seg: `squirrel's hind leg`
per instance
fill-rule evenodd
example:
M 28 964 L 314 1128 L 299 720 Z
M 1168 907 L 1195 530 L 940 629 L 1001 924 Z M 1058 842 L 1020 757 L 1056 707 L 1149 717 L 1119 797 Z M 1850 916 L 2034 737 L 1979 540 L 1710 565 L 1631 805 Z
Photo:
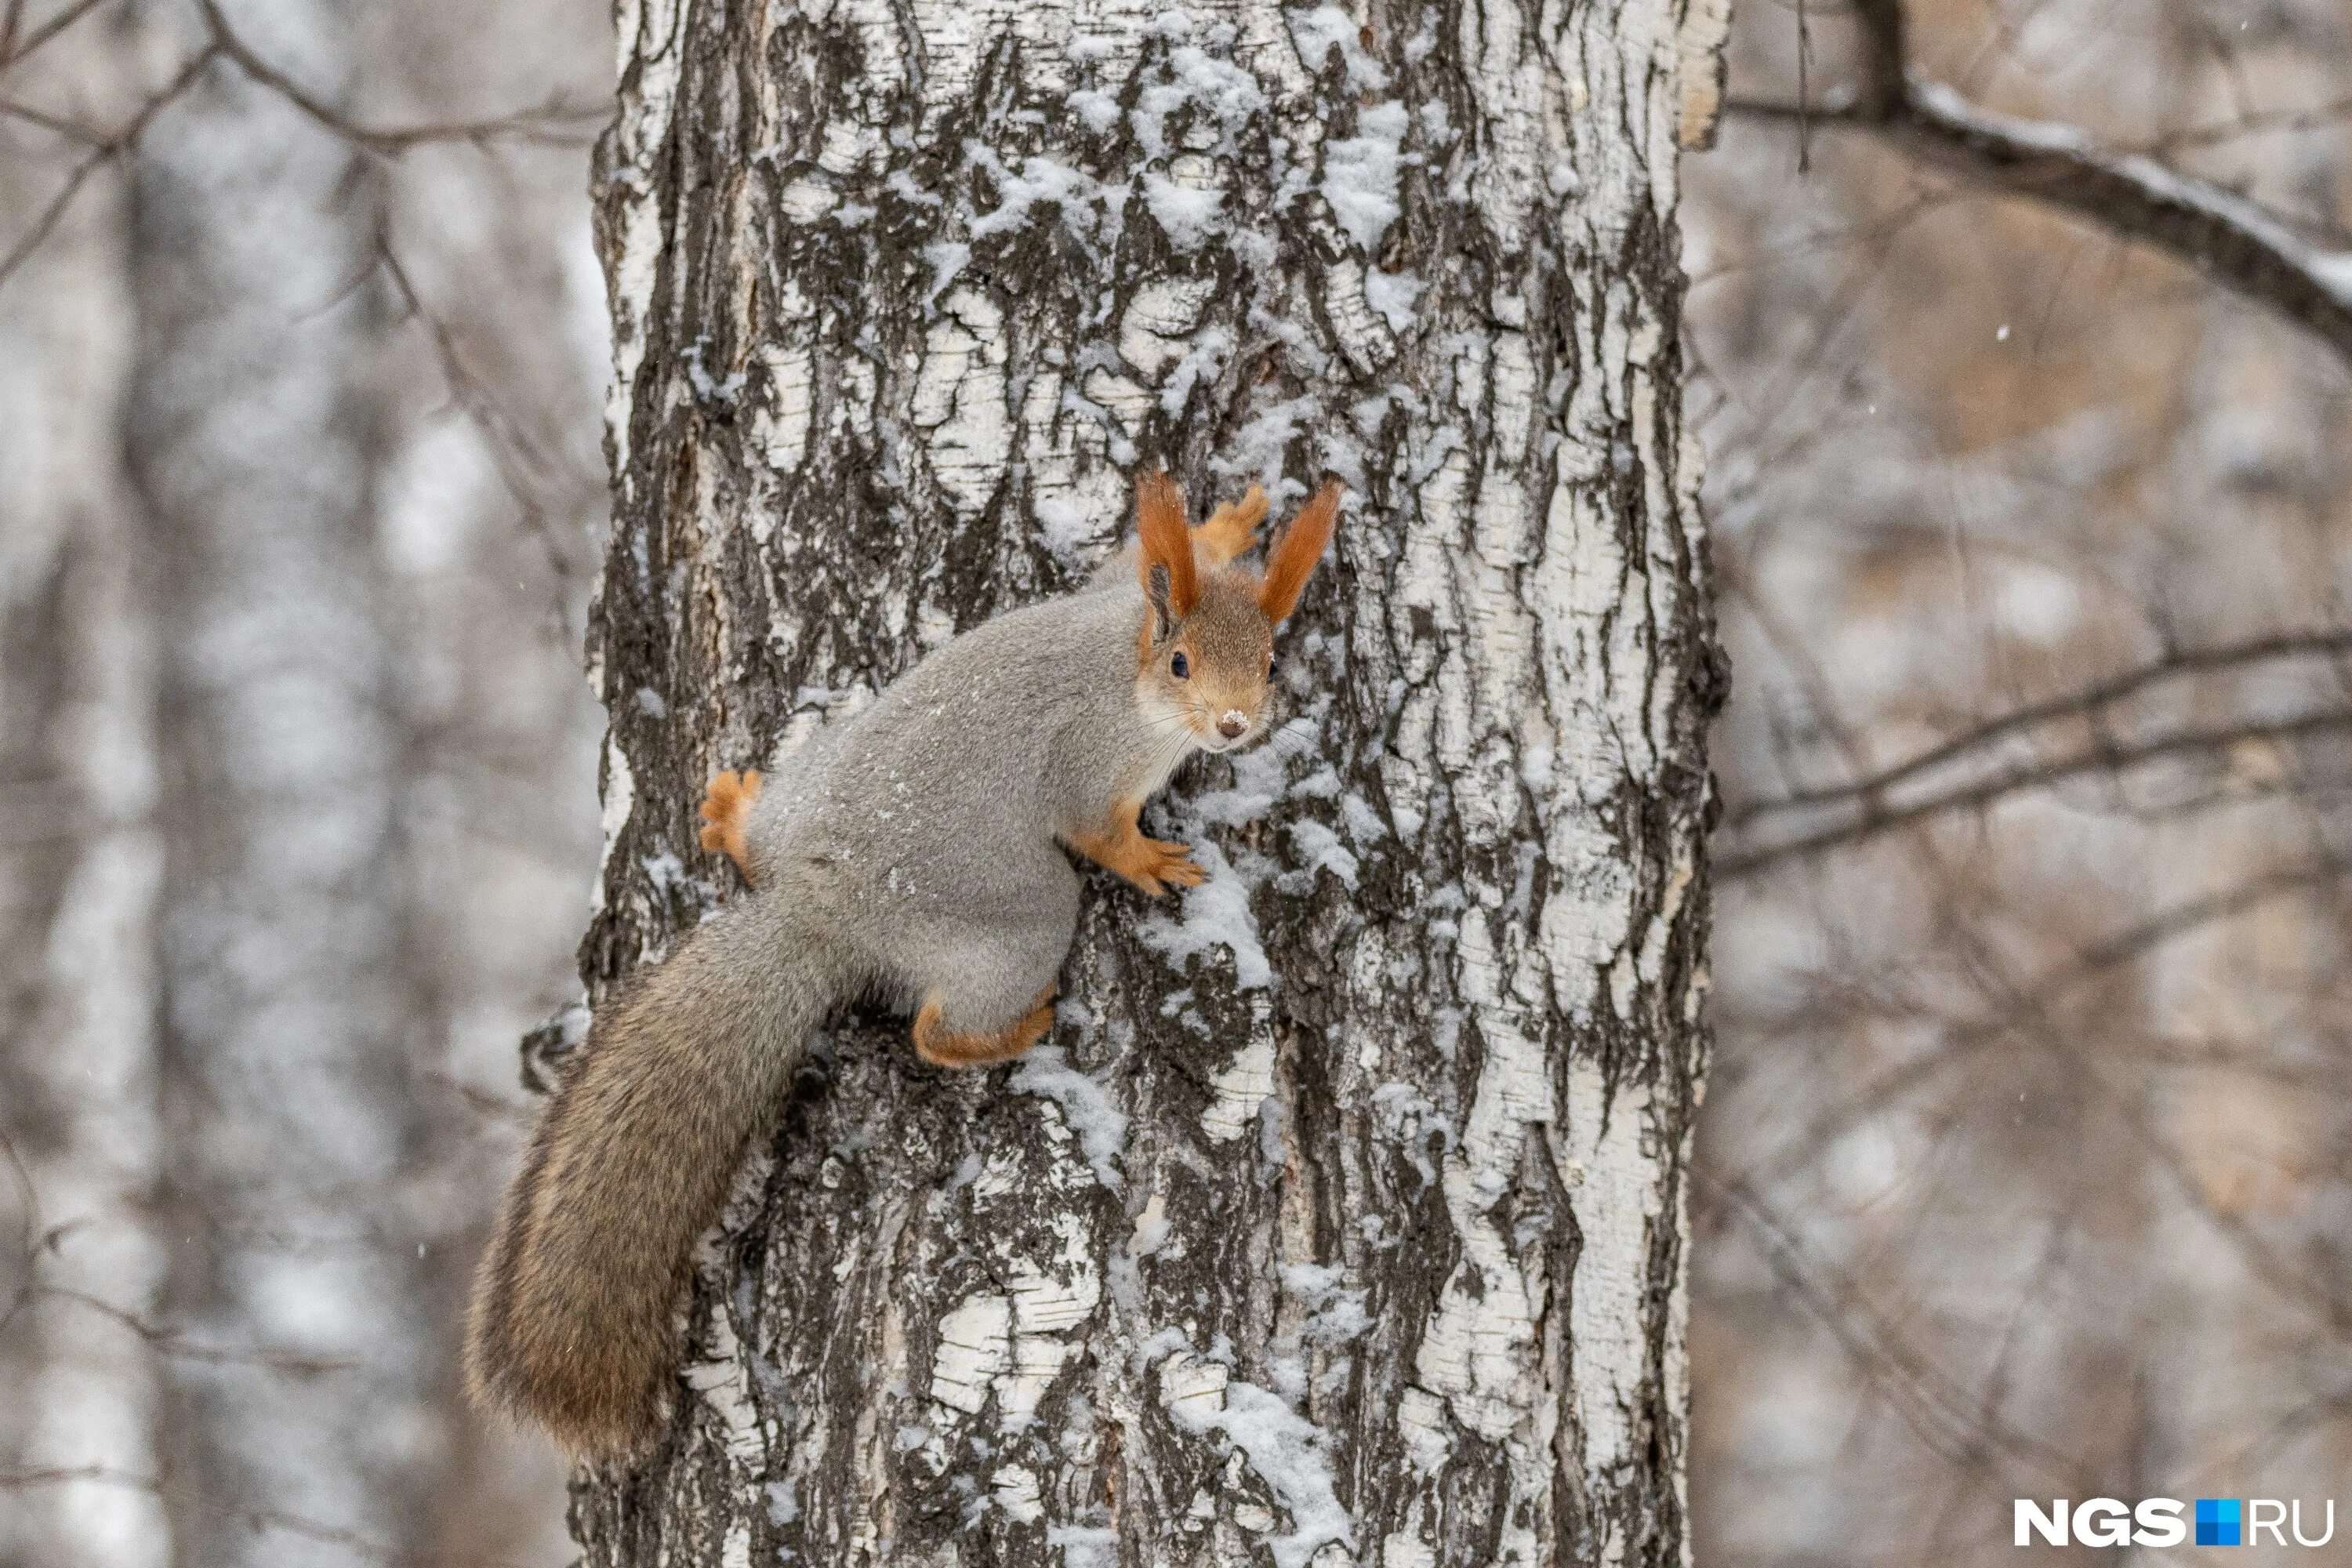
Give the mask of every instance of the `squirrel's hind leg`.
M 714 777 L 698 811 L 704 823 L 699 834 L 700 846 L 706 850 L 724 853 L 735 861 L 748 884 L 758 882 L 751 860 L 746 834 L 753 807 L 760 797 L 764 779 L 757 770 L 746 769 L 740 772 L 722 771 Z
M 976 1066 L 1016 1058 L 1035 1044 L 1050 1027 L 1058 973 L 1071 941 L 1078 900 L 1078 879 L 1056 850 L 1034 890 L 1036 908 L 1018 912 L 1007 910 L 996 920 L 924 921 L 908 932 L 917 944 L 902 972 L 908 994 L 919 1000 L 911 1035 L 919 1055 L 939 1066 Z
M 944 1025 L 945 1011 L 937 994 L 926 998 L 918 1013 L 911 1032 L 919 1055 L 935 1065 L 953 1067 L 977 1066 L 1003 1061 L 1022 1055 L 1041 1038 L 1053 1023 L 1055 984 L 1048 984 L 1037 995 L 1029 1011 L 1009 1027 L 992 1034 L 957 1033 Z

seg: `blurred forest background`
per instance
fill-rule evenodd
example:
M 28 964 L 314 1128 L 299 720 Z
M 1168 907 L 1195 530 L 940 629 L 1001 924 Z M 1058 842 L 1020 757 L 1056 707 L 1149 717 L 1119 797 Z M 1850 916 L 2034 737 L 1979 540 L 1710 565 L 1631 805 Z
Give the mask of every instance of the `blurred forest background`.
M 1744 0 L 1718 150 L 1688 162 L 1684 225 L 1723 626 L 1738 683 L 1719 731 L 1717 1048 L 1696 1209 L 1693 1488 L 1702 1563 L 1984 1562 L 2007 1555 L 2013 1496 L 2326 1495 L 2352 1456 L 2352 1072 L 2347 1072 L 2347 731 L 2352 731 L 2352 15 L 2336 0 L 1914 0 L 1899 39 L 1889 1 Z M 578 657 L 603 521 L 605 323 L 584 191 L 611 89 L 610 21 L 600 0 L 0 0 L 0 1563 L 562 1563 L 562 1470 L 541 1446 L 487 1430 L 461 1407 L 453 1356 L 463 1284 L 528 1113 L 515 1042 L 567 1001 L 599 844 L 595 709 Z M 1896 59 L 1981 108 L 2050 122 L 2259 206 L 2305 268 L 2205 277 L 2134 237 L 2128 204 L 2088 216 L 1994 190 L 1887 72 Z

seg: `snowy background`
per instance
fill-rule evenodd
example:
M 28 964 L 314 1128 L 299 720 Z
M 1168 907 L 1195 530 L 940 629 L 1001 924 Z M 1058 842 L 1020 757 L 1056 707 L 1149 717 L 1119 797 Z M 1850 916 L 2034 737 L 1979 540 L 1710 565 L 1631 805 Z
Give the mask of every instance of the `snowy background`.
M 1866 132 L 1812 126 L 1804 171 L 1795 126 L 1735 113 L 1716 153 L 1695 160 L 1685 227 L 1723 623 L 1737 692 L 1717 734 L 1727 826 L 1717 840 L 1717 1061 L 1703 1132 L 1693 1351 L 1702 1563 L 2008 1562 L 2014 1497 L 2329 1496 L 2345 1473 L 2347 1307 L 2347 767 L 2352 722 L 2352 455 L 2346 360 L 2315 337 L 2101 229 L 1937 179 Z M 2328 251 L 2352 251 L 2351 11 L 2334 2 L 1912 4 L 1914 66 L 1986 108 L 2058 122 L 2245 191 Z M 1839 12 L 1751 3 L 1736 30 L 1734 98 L 1794 102 L 1803 15 L 1814 95 L 1853 78 Z
M 526 1116 L 514 1042 L 568 999 L 597 849 L 596 713 L 577 661 L 603 519 L 604 297 L 588 240 L 587 153 L 612 86 L 609 23 L 595 0 L 393 0 L 363 9 L 297 0 L 30 0 L 0 7 L 0 1563 L 563 1562 L 562 1469 L 541 1445 L 489 1432 L 461 1407 L 453 1358 L 464 1282 Z M 1717 1049 L 1696 1201 L 1693 1493 L 1703 1563 L 1853 1563 L 2003 1556 L 2012 1496 L 2326 1494 L 2351 1439 L 2344 794 L 2352 668 L 2347 362 L 2317 339 L 2100 229 L 1947 183 L 1864 131 L 1738 112 L 1690 169 L 1684 224 L 1723 626 L 1738 684 L 1721 727 Z M 2247 190 L 2325 249 L 2352 251 L 2352 17 L 2330 0 L 1927 0 L 1912 6 L 1916 64 L 1986 107 L 2053 120 Z M 1835 101 L 1852 37 L 1835 9 L 1751 0 L 1734 32 L 1734 100 Z

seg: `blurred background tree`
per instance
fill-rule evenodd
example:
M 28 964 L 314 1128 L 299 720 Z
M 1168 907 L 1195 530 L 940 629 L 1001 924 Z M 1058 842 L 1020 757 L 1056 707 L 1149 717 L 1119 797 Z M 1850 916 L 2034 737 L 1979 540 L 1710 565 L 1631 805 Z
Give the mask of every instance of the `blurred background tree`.
M 483 1430 L 458 1402 L 452 1333 L 483 1220 L 528 1110 L 515 1085 L 513 1039 L 578 989 L 567 970 L 596 852 L 595 710 L 577 675 L 585 591 L 604 503 L 597 396 L 608 363 L 600 283 L 587 246 L 586 144 L 609 114 L 609 32 L 592 6 L 77 4 L 0 7 L 0 1112 L 10 1248 L 0 1268 L 0 1561 L 42 1564 L 561 1558 L 560 1468 L 536 1447 Z
M 1720 150 L 1686 163 L 1687 323 L 1734 700 L 1718 726 L 1717 1051 L 1696 1195 L 1693 1506 L 1701 1559 L 1757 1563 L 1969 1562 L 2006 1552 L 2012 1496 L 2326 1490 L 2346 1456 L 2344 821 L 2347 273 L 2352 20 L 2331 0 L 1921 0 L 1904 8 L 1754 0 L 1738 10 Z M 174 0 L 12 0 L 0 9 L 0 1131 L 6 1134 L 0 1339 L 0 1560 L 32 1563 L 564 1561 L 559 1467 L 458 1408 L 448 1327 L 522 1116 L 512 1041 L 566 999 L 598 850 L 597 711 L 577 675 L 588 574 L 602 545 L 606 314 L 588 235 L 585 144 L 610 112 L 612 32 L 594 3 L 194 5 Z
M 1696 166 L 1688 245 L 1724 626 L 1738 679 L 1716 742 L 1723 789 L 1714 1089 L 1702 1131 L 1695 1474 L 1703 1558 L 1752 1563 L 2007 1561 L 2014 1497 L 2327 1493 L 2344 1469 L 2347 1273 L 2345 903 L 2352 492 L 2347 486 L 2352 14 L 2331 3 L 1858 3 L 1743 6 L 1720 152 Z

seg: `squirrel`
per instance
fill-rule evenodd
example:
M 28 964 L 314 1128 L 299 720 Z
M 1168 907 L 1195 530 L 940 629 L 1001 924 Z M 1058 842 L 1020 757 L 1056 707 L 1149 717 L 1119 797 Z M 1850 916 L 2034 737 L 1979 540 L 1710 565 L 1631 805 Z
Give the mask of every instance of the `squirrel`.
M 658 1436 L 682 1345 L 678 1313 L 697 1239 L 716 1221 L 745 1143 L 768 1126 L 810 1033 L 838 1005 L 872 998 L 911 1012 L 914 1049 L 932 1064 L 971 1068 L 1015 1058 L 1044 1036 L 1079 910 L 1081 880 L 1065 847 L 1154 896 L 1202 879 L 1187 847 L 1145 836 L 1140 808 L 1192 751 L 1231 752 L 1255 740 L 1266 721 L 1275 627 L 1289 616 L 1333 534 L 1342 488 L 1329 480 L 1292 520 L 1258 573 L 1234 563 L 1254 542 L 1267 503 L 1257 488 L 1192 529 L 1174 482 L 1154 472 L 1137 480 L 1138 539 L 1075 594 L 1000 615 L 937 648 L 858 712 L 824 724 L 770 772 L 719 773 L 700 806 L 702 845 L 735 861 L 752 890 L 699 925 L 674 952 L 599 1012 L 578 1060 L 541 1114 L 476 1278 L 467 1343 L 467 1381 L 478 1405 L 538 1425 L 583 1458 L 627 1458 Z

